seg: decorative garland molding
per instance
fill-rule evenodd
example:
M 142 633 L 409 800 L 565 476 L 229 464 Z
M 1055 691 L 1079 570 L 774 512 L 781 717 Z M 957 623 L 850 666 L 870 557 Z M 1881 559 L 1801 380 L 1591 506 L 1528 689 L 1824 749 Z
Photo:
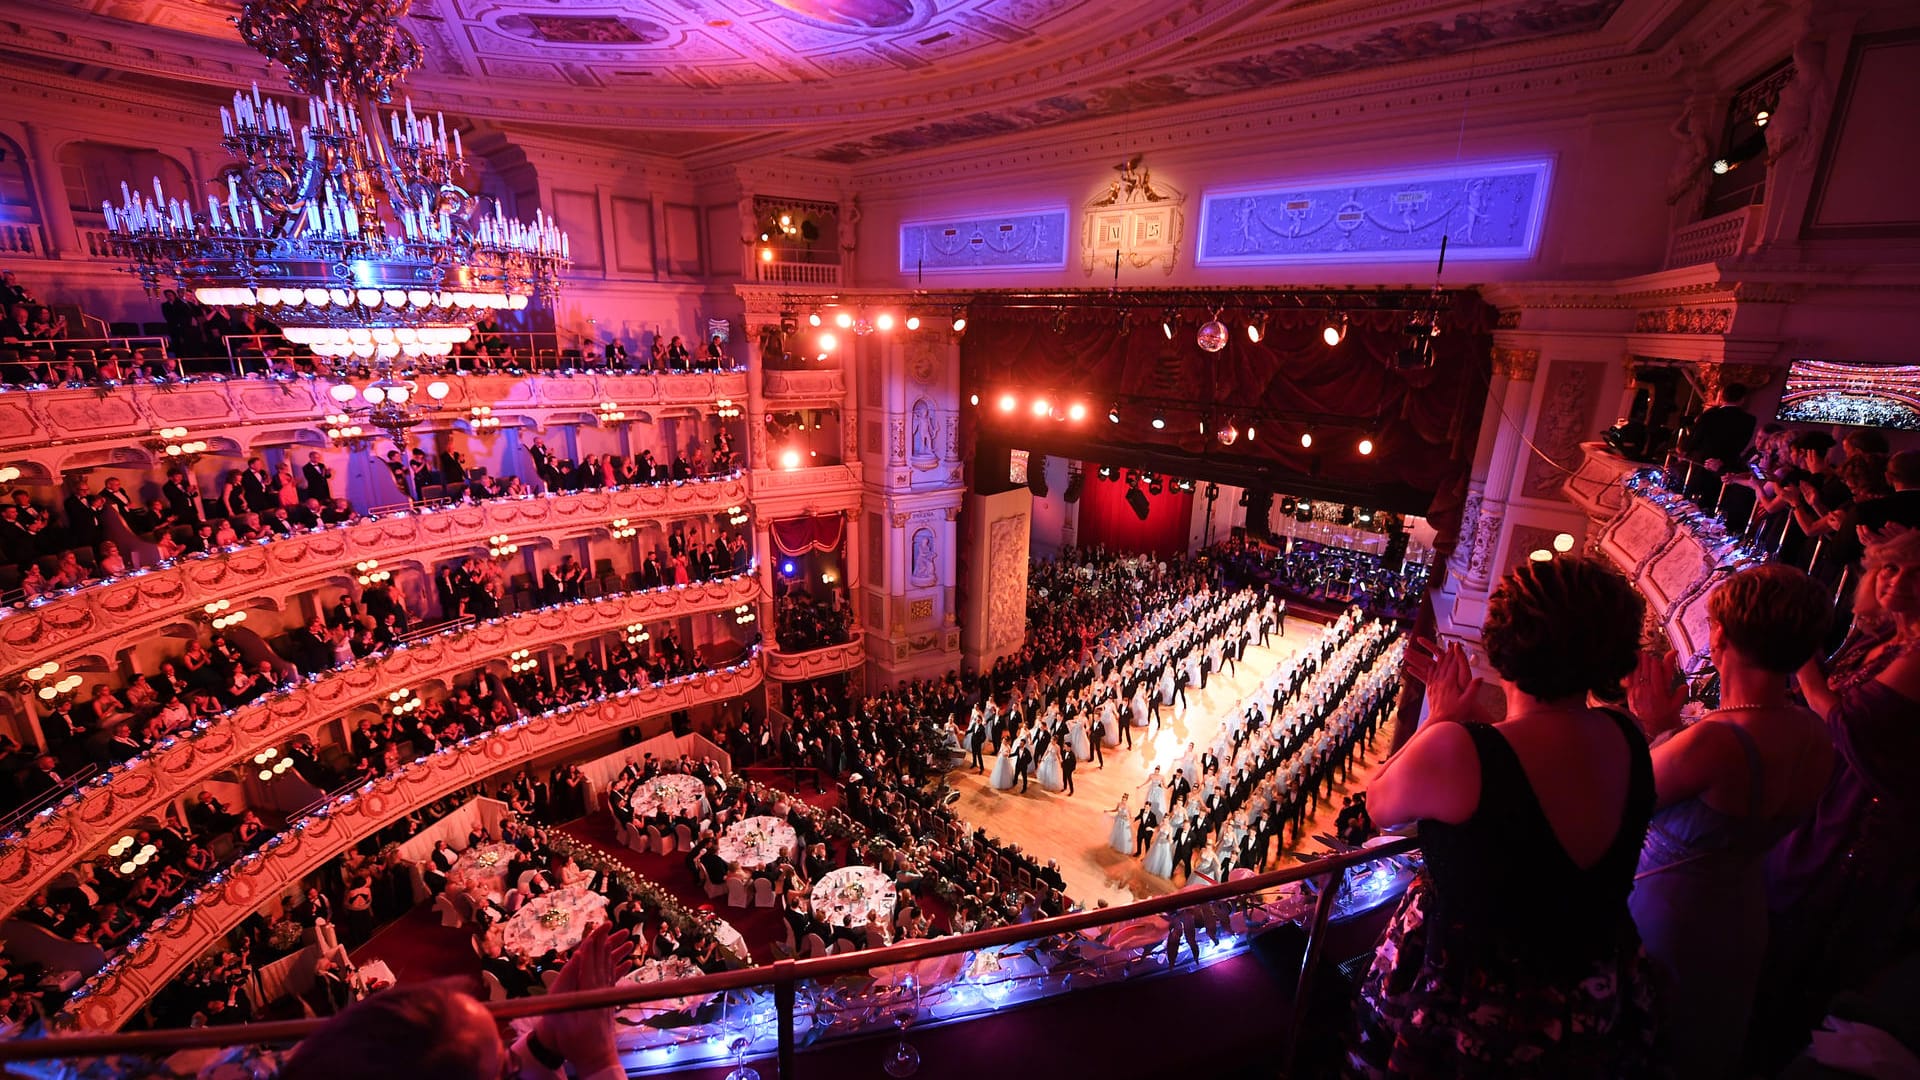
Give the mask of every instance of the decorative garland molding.
M 168 624 L 189 618 L 209 601 L 257 596 L 269 588 L 283 596 L 348 575 L 351 565 L 371 557 L 393 566 L 407 559 L 485 547 L 486 537 L 499 534 L 558 536 L 572 530 L 607 526 L 616 517 L 647 519 L 716 512 L 748 502 L 748 485 L 738 474 L 724 478 L 489 501 L 407 513 L 240 546 L 210 557 L 181 559 L 168 566 L 81 587 L 38 607 L 0 610 L 0 676 L 12 675 L 55 655 L 66 665 L 90 652 L 118 649 L 120 643 L 161 633 Z
M 866 657 L 864 635 L 856 634 L 850 642 L 797 653 L 779 651 L 777 647 L 769 647 L 765 653 L 767 679 L 785 682 L 803 681 L 826 675 L 859 669 L 864 665 Z
M 164 739 L 146 752 L 110 769 L 62 802 L 30 818 L 24 830 L 0 839 L 0 917 L 9 913 L 79 860 L 102 847 L 142 817 L 157 813 L 171 801 L 185 797 L 218 772 L 357 708 L 380 700 L 392 690 L 476 668 L 517 649 L 546 647 L 620 629 L 632 623 L 722 611 L 758 598 L 757 572 L 751 570 L 726 581 L 615 595 L 488 621 L 468 629 L 453 630 L 392 649 L 369 661 L 322 674 L 292 688 L 264 696 L 187 735 Z
M 743 662 L 710 674 L 697 675 L 518 720 L 408 764 L 320 807 L 217 875 L 198 894 L 153 922 L 71 999 L 63 1018 L 81 1031 L 116 1030 L 175 977 L 268 900 L 355 843 L 420 806 L 533 758 L 561 751 L 662 714 L 724 700 L 750 692 L 764 681 L 759 657 L 751 653 Z

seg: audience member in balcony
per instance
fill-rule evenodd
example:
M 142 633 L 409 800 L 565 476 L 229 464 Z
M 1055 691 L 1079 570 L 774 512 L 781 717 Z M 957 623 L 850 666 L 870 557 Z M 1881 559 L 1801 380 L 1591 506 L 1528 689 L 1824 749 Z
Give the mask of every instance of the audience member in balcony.
M 17 304 L 33 304 L 38 301 L 29 288 L 18 282 L 14 270 L 0 271 L 0 308 L 9 308 Z
M 243 509 L 259 513 L 279 504 L 275 475 L 267 469 L 261 456 L 250 456 L 240 476 L 244 505 Z
M 169 470 L 162 491 L 173 517 L 181 523 L 196 523 L 204 520 L 204 511 L 200 489 L 196 479 L 184 469 L 174 468 Z
M 31 340 L 30 327 L 32 323 L 32 314 L 27 304 L 16 302 L 6 305 L 5 316 L 0 319 L 0 343 L 15 345 L 23 344 Z
M 1349 1065 L 1362 1075 L 1441 1075 L 1519 1069 L 1541 1075 L 1639 1076 L 1655 1072 L 1651 976 L 1626 903 L 1656 795 L 1650 752 L 1630 717 L 1587 706 L 1588 695 L 1617 700 L 1622 680 L 1635 669 L 1644 604 L 1630 584 L 1595 561 L 1565 558 L 1523 565 L 1500 582 L 1491 599 L 1483 633 L 1491 665 L 1502 677 L 1507 719 L 1488 725 L 1477 712 L 1478 685 L 1457 646 L 1446 654 L 1428 682 L 1430 715 L 1418 734 L 1380 770 L 1367 790 L 1370 813 L 1380 823 L 1420 822 L 1426 867 L 1396 912 L 1365 981 Z
M 609 339 L 605 346 L 604 353 L 604 362 L 607 368 L 617 370 L 626 370 L 629 365 L 629 354 L 623 343 L 617 339 Z
M 1837 755 L 1833 774 L 1811 816 L 1772 852 L 1768 866 L 1768 893 L 1774 916 L 1762 1017 L 1772 1029 L 1802 1036 L 1835 990 L 1856 984 L 1885 957 L 1920 894 L 1920 866 L 1912 857 L 1920 837 L 1920 707 L 1920 532 L 1907 532 L 1869 549 L 1855 598 L 1853 630 L 1839 651 L 1827 662 L 1809 661 L 1797 679 L 1810 707 L 1823 718 Z
M 706 349 L 704 365 L 707 369 L 717 371 L 723 369 L 726 365 L 726 358 L 722 336 L 714 334 L 709 337 Z
M 118 577 L 126 573 L 127 567 L 124 559 L 120 554 L 117 544 L 105 540 L 99 547 L 96 558 L 96 570 L 99 575 L 110 578 Z
M 691 356 L 690 352 L 679 335 L 673 335 L 666 349 L 666 365 L 668 369 L 675 371 L 686 371 L 689 367 Z
M 1834 609 L 1827 590 L 1798 569 L 1771 564 L 1741 571 L 1718 586 L 1709 599 L 1710 656 L 1721 681 L 1721 707 L 1683 729 L 1679 713 L 1687 693 L 1670 654 L 1644 656 L 1628 687 L 1633 713 L 1651 738 L 1659 808 L 1650 824 L 1630 905 L 1655 970 L 1670 1066 L 1679 1077 L 1731 1075 L 1740 1064 L 1766 943 L 1768 919 L 1762 868 L 1769 849 L 1807 817 L 1827 784 L 1833 756 L 1821 719 L 1789 698 L 1788 678 L 1817 653 Z
M 63 339 L 68 336 L 68 323 L 65 315 L 55 315 L 47 306 L 40 306 L 34 309 L 28 327 L 29 339 L 37 341 L 47 341 Z

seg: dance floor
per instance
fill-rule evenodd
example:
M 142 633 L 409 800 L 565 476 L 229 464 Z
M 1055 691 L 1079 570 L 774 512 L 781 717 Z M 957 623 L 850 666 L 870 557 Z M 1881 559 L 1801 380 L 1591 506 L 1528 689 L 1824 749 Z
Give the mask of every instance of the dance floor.
M 1176 760 L 1191 740 L 1198 754 L 1208 747 L 1226 718 L 1235 714 L 1268 673 L 1297 653 L 1317 646 L 1327 630 L 1318 620 L 1288 616 L 1285 636 L 1272 635 L 1267 646 L 1250 645 L 1234 673 L 1212 672 L 1205 689 L 1187 688 L 1188 708 L 1162 707 L 1160 729 L 1151 742 L 1146 741 L 1146 728 L 1134 728 L 1133 748 L 1106 749 L 1104 769 L 1086 761 L 1075 767 L 1075 794 L 1045 792 L 1035 779 L 1023 795 L 1017 788 L 998 792 L 988 785 L 994 755 L 985 755 L 989 773 L 976 775 L 970 767 L 953 770 L 947 780 L 963 794 L 953 808 L 963 819 L 1041 859 L 1056 859 L 1065 880 L 1068 895 L 1090 908 L 1103 899 L 1115 904 L 1173 891 L 1175 882 L 1145 873 L 1143 859 L 1117 853 L 1110 845 L 1111 811 L 1124 793 L 1129 796 L 1129 811 L 1137 813 L 1149 773 L 1157 763 L 1170 778 Z M 1320 830 L 1310 826 L 1303 836 Z

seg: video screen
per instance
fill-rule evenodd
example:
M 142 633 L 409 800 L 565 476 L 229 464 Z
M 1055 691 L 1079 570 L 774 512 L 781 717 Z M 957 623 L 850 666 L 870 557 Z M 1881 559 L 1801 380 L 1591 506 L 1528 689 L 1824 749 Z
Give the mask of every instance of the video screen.
M 1835 424 L 1920 431 L 1920 365 L 1877 365 L 1811 360 L 1794 360 L 1790 367 L 1776 418 L 1781 421 L 1820 424 Z

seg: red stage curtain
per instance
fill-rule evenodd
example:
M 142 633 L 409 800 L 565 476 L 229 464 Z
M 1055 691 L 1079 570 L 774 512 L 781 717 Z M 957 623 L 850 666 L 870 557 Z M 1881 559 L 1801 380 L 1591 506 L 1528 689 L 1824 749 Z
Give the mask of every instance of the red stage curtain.
M 1102 480 L 1090 469 L 1079 505 L 1079 522 L 1076 532 L 1076 545 L 1087 548 L 1100 547 L 1113 552 L 1147 554 L 1164 557 L 1183 554 L 1186 550 L 1194 493 L 1167 490 L 1158 496 L 1152 495 L 1144 485 L 1140 488 L 1149 500 L 1149 517 L 1144 521 L 1139 519 L 1125 498 L 1127 487 L 1123 480 Z
M 846 519 L 841 513 L 776 521 L 771 524 L 770 533 L 774 547 L 779 554 L 787 556 L 801 556 L 813 551 L 838 551 L 844 535 Z

